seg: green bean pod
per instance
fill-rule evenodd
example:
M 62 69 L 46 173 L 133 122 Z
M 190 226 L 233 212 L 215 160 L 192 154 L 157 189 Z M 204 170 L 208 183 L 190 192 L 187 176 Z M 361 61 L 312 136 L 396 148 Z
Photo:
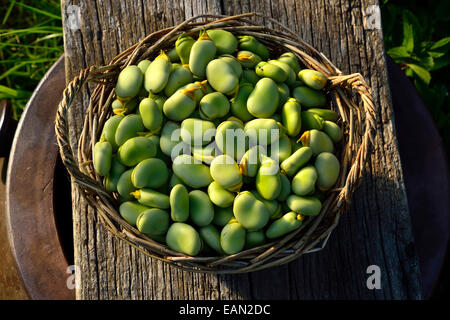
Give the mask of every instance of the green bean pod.
M 173 148 L 177 146 L 181 141 L 181 128 L 176 122 L 168 121 L 164 126 L 161 132 L 159 143 L 162 152 L 167 156 L 171 156 Z
M 101 136 L 105 138 L 104 139 L 110 143 L 113 151 L 117 151 L 118 147 L 119 147 L 117 144 L 115 140 L 115 135 L 119 124 L 124 117 L 120 115 L 114 115 L 105 122 L 102 132 Z
M 118 146 L 122 145 L 128 140 L 139 135 L 137 134 L 144 131 L 144 125 L 141 116 L 135 114 L 131 114 L 124 117 L 119 123 L 115 132 L 115 141 Z
M 219 155 L 211 162 L 210 169 L 211 175 L 214 180 L 221 186 L 226 189 L 232 192 L 238 192 L 242 185 L 242 176 L 239 167 L 235 161 L 231 156 L 225 155 Z
M 324 88 L 327 82 L 327 77 L 322 73 L 315 70 L 309 69 L 302 69 L 298 74 L 298 78 L 302 81 L 309 87 L 316 90 L 320 90 Z
M 202 247 L 202 242 L 199 233 L 191 226 L 187 224 L 178 222 L 172 224 L 169 228 L 167 232 L 166 238 L 166 242 L 170 249 L 182 253 L 192 256 L 196 256 L 201 251 Z
M 270 239 L 274 239 L 280 237 L 297 229 L 302 225 L 302 221 L 303 219 L 302 215 L 291 211 L 287 213 L 277 220 L 274 221 L 269 227 L 266 232 L 266 236 Z
M 314 157 L 323 152 L 333 152 L 334 148 L 333 142 L 327 134 L 321 131 L 313 129 L 314 130 L 305 131 L 299 140 L 303 143 L 304 146 L 309 146 L 311 149 Z
M 187 35 L 183 32 L 177 39 L 175 43 L 175 48 L 177 53 L 180 58 L 182 64 L 189 64 L 189 60 L 191 49 L 195 41 L 192 37 Z
M 135 197 L 140 204 L 150 207 L 162 209 L 167 209 L 170 207 L 170 203 L 169 196 L 151 189 L 146 188 L 142 188 L 131 193 L 131 195 Z
M 319 154 L 316 158 L 314 165 L 316 169 L 318 174 L 317 185 L 321 191 L 330 189 L 336 182 L 338 178 L 340 170 L 340 165 L 339 161 L 334 154 L 328 152 L 324 152 Z
M 287 53 L 283 53 L 278 59 L 278 61 L 281 61 L 288 64 L 293 70 L 296 73 L 294 74 L 298 74 L 299 73 L 301 69 L 300 64 L 297 57 L 291 52 L 285 52 Z
M 309 195 L 313 193 L 315 189 L 315 185 L 318 177 L 317 172 L 314 166 L 306 166 L 298 171 L 296 175 L 292 178 L 292 190 L 296 195 L 303 196 Z
M 274 159 L 281 162 L 285 160 L 292 155 L 292 150 L 291 141 L 287 135 L 284 134 L 279 138 L 278 143 L 272 143 L 270 146 L 269 152 L 269 156 Z
M 224 94 L 230 95 L 236 93 L 239 83 L 239 77 L 235 72 L 230 64 L 226 60 L 222 59 L 215 59 L 208 63 L 206 70 L 206 76 L 209 83 L 215 90 Z
M 165 87 L 168 81 L 172 68 L 172 64 L 168 56 L 161 50 L 160 54 L 148 67 L 145 73 L 144 86 L 147 91 L 155 94 L 161 92 Z
M 288 158 L 281 163 L 280 167 L 282 170 L 284 172 L 290 177 L 294 175 L 298 172 L 298 170 L 306 164 L 311 158 L 313 154 L 312 149 L 309 147 L 301 147 L 296 151 Z
M 244 69 L 242 74 L 240 80 L 241 83 L 246 82 L 251 84 L 254 86 L 260 79 L 260 78 L 256 73 L 254 69 Z
M 118 99 L 114 100 L 111 105 L 114 114 L 123 116 L 132 112 L 135 110 L 138 104 L 138 99 L 139 98 L 135 97 L 128 100 L 126 102 L 122 102 Z
M 208 195 L 212 203 L 219 207 L 220 207 L 224 208 L 229 207 L 233 204 L 234 198 L 234 194 L 224 188 L 219 184 L 215 181 L 213 181 L 208 187 Z
M 288 101 L 290 94 L 290 90 L 288 86 L 284 83 L 277 83 L 277 85 L 279 96 L 279 101 L 277 109 L 281 109 L 284 104 Z
M 171 217 L 173 221 L 179 222 L 183 222 L 187 220 L 189 216 L 189 194 L 187 188 L 182 184 L 175 184 L 170 193 L 170 199 Z
M 219 59 L 226 62 L 232 69 L 235 75 L 239 78 L 240 78 L 243 72 L 243 69 L 241 64 L 237 59 L 237 58 L 232 55 L 228 54 L 224 54 L 224 55 L 219 56 L 218 60 Z
M 232 219 L 234 218 L 233 209 L 232 205 L 231 207 L 224 208 L 218 207 L 215 208 L 215 212 L 213 220 L 213 222 L 216 226 L 223 227 Z
M 175 93 L 178 89 L 192 82 L 193 78 L 192 74 L 188 67 L 188 65 L 172 64 L 172 70 L 169 77 L 166 85 L 164 89 L 164 94 L 168 97 Z
M 277 161 L 269 157 L 264 156 L 257 174 L 255 182 L 256 188 L 258 192 L 264 199 L 269 200 L 275 200 L 279 195 L 281 191 L 281 182 L 280 173 Z
M 192 154 L 194 158 L 209 165 L 210 165 L 213 159 L 217 156 L 219 152 L 216 144 L 214 140 L 213 142 L 203 147 L 199 146 L 194 146 L 191 148 Z
M 281 213 L 281 208 L 282 208 L 278 200 L 268 200 L 263 198 L 256 190 L 252 190 L 251 193 L 260 201 L 264 203 L 269 212 L 269 216 L 271 219 L 278 218 Z
M 181 87 L 178 91 L 180 91 L 186 89 L 197 89 L 193 91 L 194 95 L 193 94 L 195 103 L 198 103 L 205 94 L 212 93 L 213 91 L 207 80 L 203 80 L 205 81 L 197 81 L 193 82 Z
M 156 155 L 156 147 L 154 143 L 149 139 L 145 137 L 135 137 L 128 140 L 119 148 L 118 153 L 118 158 L 121 163 L 125 165 L 130 167 L 134 166 L 145 159 L 152 158 Z
M 249 96 L 247 102 L 247 109 L 249 113 L 256 117 L 267 118 L 274 114 L 278 106 L 279 102 L 279 97 L 278 88 L 276 84 L 272 79 L 268 78 L 261 78 L 255 86 L 253 90 Z
M 131 177 L 133 169 L 129 169 L 129 170 L 123 172 L 120 177 L 117 183 L 117 191 L 122 198 L 126 200 L 130 200 L 134 198 L 130 194 L 136 190 L 136 188 L 132 182 Z
M 287 131 L 287 134 L 292 137 L 293 136 L 297 136 L 300 132 L 302 125 L 301 107 L 299 102 L 294 98 L 289 98 L 283 106 L 281 113 L 282 122 Z
M 209 38 L 207 33 L 203 30 L 200 35 L 197 41 L 193 44 L 190 52 L 189 63 L 189 68 L 193 74 L 201 79 L 205 79 L 206 69 L 209 62 L 214 59 L 217 49 L 213 41 Z
M 213 122 L 209 121 L 192 118 L 184 119 L 181 125 L 181 137 L 184 142 L 192 146 L 203 146 L 211 142 L 215 135 L 215 126 Z
M 116 155 L 112 156 L 111 164 L 111 168 L 108 175 L 106 177 L 105 175 L 104 184 L 106 189 L 110 192 L 117 192 L 117 185 L 121 175 L 126 170 L 125 166 L 121 164 Z
M 339 116 L 335 111 L 327 109 L 315 108 L 311 108 L 307 110 L 310 112 L 316 114 L 326 121 L 329 121 L 336 122 L 339 117 Z
M 268 48 L 256 39 L 255 37 L 247 35 L 243 35 L 245 36 L 238 36 L 239 45 L 239 49 L 242 50 L 250 51 L 256 53 L 263 60 L 267 60 L 269 57 L 269 52 Z
M 295 87 L 292 92 L 293 97 L 297 99 L 300 102 L 301 106 L 308 107 L 306 108 L 320 107 L 324 106 L 326 103 L 326 97 L 323 92 L 315 90 L 305 86 L 298 86 L 300 87 Z
M 247 151 L 242 158 L 239 165 L 241 174 L 248 177 L 255 177 L 257 174 L 261 161 L 262 155 L 266 155 L 266 151 L 263 147 L 259 146 L 254 146 Z
M 163 121 L 163 116 L 155 101 L 150 98 L 145 98 L 140 102 L 139 107 L 139 113 L 141 117 L 144 127 L 152 134 L 158 132 L 161 128 Z
M 300 214 L 309 216 L 313 216 L 318 215 L 320 211 L 322 206 L 321 202 L 317 198 L 310 196 L 304 196 L 290 195 L 286 201 L 287 206 L 293 211 Z
M 200 227 L 205 226 L 211 223 L 214 217 L 214 208 L 207 194 L 200 190 L 194 190 L 189 193 L 189 210 L 190 218 L 194 224 Z
M 255 68 L 258 63 L 262 61 L 260 57 L 256 54 L 252 52 L 243 50 L 244 51 L 239 51 L 236 55 L 237 59 L 241 64 L 243 67 L 248 68 Z
M 279 201 L 285 201 L 287 198 L 291 193 L 291 183 L 288 178 L 284 173 L 282 173 L 280 174 L 281 186 L 281 190 L 279 195 L 277 199 Z
M 152 208 L 144 211 L 138 216 L 136 223 L 137 228 L 140 232 L 149 236 L 150 237 L 155 236 L 162 235 L 166 234 L 167 230 L 168 230 L 170 221 L 168 212 L 157 208 Z
M 230 32 L 225 30 L 219 29 L 206 30 L 209 37 L 214 43 L 217 49 L 217 54 L 233 54 L 236 50 L 238 46 L 238 41 L 234 35 Z
M 301 115 L 302 125 L 302 129 L 305 131 L 314 129 L 318 130 L 322 130 L 324 124 L 324 120 L 321 117 L 314 113 L 310 112 L 307 109 L 306 111 L 302 111 Z
M 257 199 L 251 192 L 247 191 L 243 191 L 238 194 L 235 199 L 233 205 L 233 209 L 234 215 L 239 223 L 246 229 L 250 231 L 258 230 L 264 227 L 268 222 L 270 217 L 270 213 L 268 209 L 263 202 Z
M 289 74 L 282 68 L 277 64 L 272 62 L 273 61 L 265 62 L 267 61 L 262 61 L 256 65 L 255 70 L 256 74 L 261 77 L 266 77 L 271 79 L 279 83 L 285 82 L 288 78 Z
M 195 91 L 200 90 L 197 88 L 191 88 L 189 89 L 183 89 L 177 91 L 164 102 L 163 108 L 163 112 L 170 120 L 177 121 L 181 121 L 189 117 L 195 109 L 196 103 Z
M 237 160 L 241 158 L 248 149 L 248 140 L 244 131 L 244 127 L 240 121 L 226 120 L 217 127 L 215 139 L 217 147 L 222 153 L 230 156 Z
M 122 70 L 119 74 L 116 85 L 115 90 L 118 99 L 124 104 L 125 102 L 130 100 L 137 95 L 140 91 L 141 87 L 144 77 L 142 73 L 140 68 L 135 65 L 129 65 Z
M 96 173 L 100 176 L 106 176 L 110 172 L 112 157 L 112 148 L 111 144 L 107 141 L 99 141 L 94 145 L 94 149 L 93 156 L 94 160 L 93 162 Z
M 208 186 L 213 180 L 210 173 L 210 168 L 194 159 L 192 156 L 183 154 L 177 157 L 173 160 L 172 168 L 174 173 L 182 180 L 184 184 L 193 188 L 200 188 Z
M 251 231 L 246 233 L 246 241 L 245 248 L 248 249 L 254 248 L 265 244 L 265 242 L 266 238 L 263 230 L 258 230 L 256 231 Z
M 225 225 L 221 232 L 220 238 L 220 242 L 222 249 L 225 253 L 229 255 L 241 252 L 245 245 L 246 235 L 246 231 L 240 223 L 235 222 Z
M 119 212 L 123 219 L 127 221 L 130 225 L 135 226 L 136 226 L 136 224 L 137 220 L 141 213 L 149 209 L 149 208 L 134 201 L 126 201 L 121 204 L 119 208 Z
M 199 106 L 200 114 L 204 116 L 207 120 L 212 120 L 223 117 L 229 113 L 230 109 L 230 104 L 229 100 L 225 96 L 225 95 L 220 92 L 214 92 L 205 95 L 199 102 Z
M 201 238 L 207 245 L 218 253 L 223 255 L 223 252 L 220 243 L 220 234 L 218 230 L 211 224 L 199 228 L 199 233 Z
M 238 94 L 235 97 L 231 99 L 231 113 L 236 117 L 245 122 L 252 120 L 254 118 L 248 111 L 247 106 L 247 102 L 248 98 L 253 90 L 253 86 L 249 83 L 244 83 L 239 86 Z
M 254 119 L 246 123 L 244 130 L 248 137 L 249 138 L 250 146 L 257 146 L 255 145 L 265 146 L 269 145 L 275 141 L 279 138 L 281 134 L 280 129 L 276 121 L 272 119 L 268 119 L 258 118 L 259 119 Z
M 145 72 L 151 63 L 151 61 L 146 59 L 145 60 L 141 60 L 137 65 L 137 66 L 141 71 L 144 76 L 145 74 Z
M 286 63 L 282 61 L 276 60 L 269 60 L 268 62 L 276 65 L 282 69 L 283 69 L 286 74 L 287 74 L 287 78 L 285 81 L 286 84 L 290 86 L 291 85 L 297 80 L 296 74 L 290 66 Z
M 136 188 L 152 188 L 156 189 L 161 187 L 167 183 L 169 176 L 169 171 L 165 162 L 160 159 L 156 158 L 149 158 L 151 159 L 146 159 L 140 162 L 133 170 L 131 179 L 133 184 Z
M 323 130 L 332 140 L 335 143 L 339 142 L 342 138 L 343 135 L 342 130 L 336 123 L 326 120 L 325 120 L 323 124 Z

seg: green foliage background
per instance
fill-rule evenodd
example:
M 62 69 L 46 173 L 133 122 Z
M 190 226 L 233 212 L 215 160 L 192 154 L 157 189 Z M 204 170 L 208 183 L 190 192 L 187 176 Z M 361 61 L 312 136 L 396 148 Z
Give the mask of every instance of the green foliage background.
M 387 52 L 400 66 L 414 83 L 434 119 L 443 139 L 448 154 L 450 154 L 450 117 L 449 92 L 450 39 L 449 35 L 450 9 L 450 1 L 445 0 L 433 1 L 400 1 L 380 0 L 385 45 Z M 3 14 L 0 19 L 0 99 L 6 98 L 11 100 L 14 111 L 14 118 L 18 119 L 34 89 L 47 70 L 63 52 L 63 35 L 59 0 L 0 0 L 0 7 Z

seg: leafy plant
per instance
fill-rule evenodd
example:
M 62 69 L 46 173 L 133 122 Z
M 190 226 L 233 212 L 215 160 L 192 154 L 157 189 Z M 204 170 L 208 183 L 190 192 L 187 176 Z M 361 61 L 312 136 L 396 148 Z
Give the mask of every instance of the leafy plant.
M 450 64 L 450 38 L 448 32 L 449 15 L 450 5 L 448 1 L 439 1 L 428 4 L 417 1 L 399 1 L 394 4 L 385 0 L 382 5 L 383 30 L 385 46 L 388 54 L 412 80 L 434 119 L 442 137 L 448 153 L 450 153 L 450 113 L 448 88 L 449 88 L 448 72 Z
M 6 98 L 11 100 L 15 119 L 18 119 L 34 89 L 47 70 L 63 52 L 63 36 L 59 0 L 40 0 L 26 1 L 6 0 L 0 0 L 0 6 L 6 10 L 0 20 L 0 99 Z

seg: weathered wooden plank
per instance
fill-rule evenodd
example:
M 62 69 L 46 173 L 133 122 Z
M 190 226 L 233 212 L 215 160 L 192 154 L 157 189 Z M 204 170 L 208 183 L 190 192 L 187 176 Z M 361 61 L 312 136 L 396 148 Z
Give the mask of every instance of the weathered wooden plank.
M 375 0 L 342 1 L 338 0 L 222 1 L 217 0 L 201 1 L 147 1 L 143 0 L 125 1 L 103 0 L 90 1 L 62 0 L 64 23 L 67 79 L 71 79 L 80 69 L 93 64 L 101 65 L 152 31 L 178 23 L 189 17 L 203 13 L 215 13 L 232 14 L 254 11 L 273 17 L 287 26 L 330 58 L 344 73 L 361 72 L 371 85 L 376 103 L 379 120 L 375 147 L 362 184 L 354 196 L 351 208 L 342 218 L 338 227 L 329 240 L 326 248 L 320 252 L 307 255 L 287 265 L 249 274 L 216 276 L 184 272 L 144 256 L 128 245 L 113 239 L 95 219 L 95 213 L 80 196 L 75 187 L 73 191 L 75 262 L 81 269 L 81 287 L 77 291 L 77 298 L 82 299 L 272 299 L 388 299 L 420 298 L 418 262 L 414 252 L 406 198 L 398 151 L 389 92 L 381 30 L 364 28 L 368 6 L 378 4 Z M 74 138 L 80 132 L 88 99 L 88 90 L 83 93 L 83 100 L 71 112 L 71 134 Z M 366 286 L 366 270 L 369 265 L 378 265 L 381 269 L 382 289 L 369 291 Z M 80 11 L 80 29 L 71 29 L 69 23 L 71 5 L 78 6 Z

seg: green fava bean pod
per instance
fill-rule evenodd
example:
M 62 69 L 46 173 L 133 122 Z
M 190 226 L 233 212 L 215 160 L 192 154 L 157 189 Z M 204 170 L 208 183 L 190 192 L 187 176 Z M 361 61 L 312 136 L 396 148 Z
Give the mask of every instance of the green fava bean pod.
M 180 88 L 192 82 L 193 78 L 192 74 L 188 67 L 188 65 L 172 64 L 172 70 L 169 77 L 166 85 L 164 89 L 164 93 L 168 98 L 173 94 Z
M 202 244 L 200 236 L 198 232 L 191 226 L 187 224 L 178 222 L 172 224 L 169 228 L 167 232 L 166 238 L 166 242 L 170 249 L 182 253 L 192 256 L 196 256 L 202 248 Z
M 241 64 L 243 67 L 248 68 L 252 68 L 256 67 L 256 65 L 262 61 L 260 57 L 256 54 L 252 52 L 243 50 L 244 51 L 239 51 L 236 55 L 237 59 Z
M 173 171 L 181 180 L 184 184 L 193 188 L 202 188 L 208 186 L 213 180 L 210 173 L 210 168 L 204 164 L 200 163 L 191 156 L 190 155 L 182 154 L 174 159 L 172 166 Z
M 241 122 L 233 120 L 228 120 L 223 122 L 217 127 L 215 139 L 216 144 L 218 148 L 222 153 L 230 156 L 236 159 L 240 159 L 248 149 L 248 140 Z
M 246 241 L 245 248 L 248 249 L 254 248 L 265 244 L 265 242 L 266 238 L 263 230 L 258 230 L 256 231 L 251 231 L 246 233 Z
M 134 198 L 130 194 L 136 190 L 136 188 L 133 184 L 131 178 L 133 169 L 129 169 L 129 170 L 123 172 L 119 179 L 117 183 L 117 191 L 122 198 L 126 200 L 130 200 Z
M 155 101 L 150 98 L 145 98 L 140 102 L 139 107 L 139 113 L 141 117 L 144 126 L 151 134 L 160 131 L 163 121 L 163 116 Z
M 255 37 L 247 35 L 243 35 L 245 36 L 238 36 L 239 46 L 240 50 L 244 50 L 253 52 L 257 54 L 263 60 L 267 60 L 269 57 L 269 52 L 268 48 L 256 39 Z
M 279 201 L 285 201 L 287 198 L 291 193 L 291 183 L 288 178 L 285 174 L 281 173 L 280 175 L 281 185 L 281 190 L 279 195 L 277 199 Z
M 172 173 L 169 183 L 169 188 L 172 189 L 178 184 L 180 184 L 184 186 L 183 183 L 184 182 L 175 175 L 177 174 Z
M 122 145 L 128 140 L 139 135 L 137 134 L 144 131 L 144 125 L 141 116 L 135 114 L 131 114 L 124 117 L 119 123 L 115 132 L 115 141 L 118 146 Z
M 164 114 L 171 120 L 176 121 L 181 121 L 187 118 L 194 111 L 196 106 L 196 102 L 195 91 L 200 90 L 197 88 L 192 88 L 188 89 L 183 89 L 177 91 L 164 102 L 163 109 Z
M 267 200 L 262 197 L 256 190 L 251 191 L 251 193 L 260 201 L 264 203 L 269 212 L 269 215 L 271 219 L 278 218 L 281 212 L 281 207 L 280 203 L 276 200 Z
M 224 227 L 230 220 L 234 218 L 233 210 L 232 206 L 226 208 L 216 207 L 214 216 L 213 221 L 214 224 L 220 227 Z
M 203 29 L 200 33 L 198 40 L 193 44 L 190 52 L 189 63 L 189 68 L 193 74 L 201 79 L 205 79 L 206 68 L 209 62 L 213 60 L 216 54 L 217 49 L 213 41 L 209 38 L 207 33 Z
M 137 67 L 141 70 L 142 74 L 145 74 L 145 72 L 151 63 L 151 61 L 146 59 L 141 61 L 137 64 Z
M 324 88 L 327 82 L 327 77 L 322 73 L 315 70 L 309 69 L 302 69 L 298 74 L 298 78 L 302 81 L 309 87 L 316 90 L 320 90 Z
M 172 155 L 172 151 L 181 141 L 181 128 L 176 122 L 168 121 L 164 126 L 161 132 L 159 143 L 161 150 L 165 155 L 170 156 Z
M 193 82 L 181 87 L 178 91 L 180 91 L 186 89 L 195 89 L 197 90 L 192 90 L 194 98 L 195 103 L 198 103 L 204 95 L 208 93 L 212 93 L 213 91 L 207 80 L 203 80 L 205 81 L 197 81 Z
M 170 221 L 168 212 L 167 211 L 155 208 L 151 208 L 144 211 L 138 216 L 136 223 L 137 229 L 141 232 L 149 236 L 149 237 L 154 236 L 163 235 L 168 231 Z
M 169 176 L 169 171 L 165 162 L 160 159 L 156 158 L 152 158 L 141 161 L 133 170 L 131 178 L 134 186 L 137 188 L 158 188 L 166 184 L 168 180 Z
M 228 114 L 230 110 L 230 103 L 226 96 L 220 92 L 214 92 L 205 95 L 199 102 L 199 108 L 200 114 L 209 120 L 213 120 L 219 118 L 221 118 Z
M 225 253 L 229 255 L 237 253 L 243 250 L 245 245 L 246 235 L 246 231 L 240 223 L 229 223 L 222 229 L 220 237 L 220 242 L 222 249 Z
M 283 53 L 278 59 L 278 61 L 280 61 L 286 63 L 292 68 L 296 75 L 297 74 L 299 73 L 301 69 L 300 64 L 297 57 L 291 52 L 285 52 L 287 53 Z
M 112 153 L 112 148 L 111 144 L 107 141 L 98 141 L 94 146 L 94 151 L 93 156 L 94 160 L 93 162 L 96 173 L 101 176 L 106 176 L 109 172 L 111 167 Z
M 302 125 L 301 107 L 299 102 L 294 98 L 289 98 L 287 102 L 283 106 L 281 113 L 282 122 L 287 131 L 287 134 L 292 137 L 297 136 L 300 132 Z
M 180 58 L 177 53 L 176 48 L 172 48 L 172 49 L 167 51 L 166 53 L 169 58 L 170 62 L 175 63 L 180 62 Z
M 254 86 L 260 79 L 260 77 L 256 74 L 255 70 L 251 69 L 244 69 L 240 79 L 240 83 L 245 82 L 251 83 Z
M 289 99 L 290 91 L 289 87 L 284 83 L 278 83 L 277 86 L 279 94 L 279 98 L 278 109 L 282 107 L 287 101 Z
M 167 209 L 170 207 L 170 203 L 169 196 L 151 189 L 146 188 L 142 188 L 144 189 L 137 190 L 131 193 L 131 195 L 135 197 L 139 203 L 140 203 L 147 206 L 162 209 Z
M 194 190 L 189 193 L 189 212 L 190 218 L 196 225 L 200 227 L 205 226 L 211 223 L 214 217 L 214 208 L 207 194 L 200 190 Z
M 314 113 L 310 112 L 308 110 L 306 111 L 302 111 L 301 115 L 302 125 L 302 129 L 306 131 L 314 129 L 318 130 L 322 130 L 324 124 L 324 120 L 321 117 Z
M 134 166 L 140 162 L 146 159 L 155 157 L 157 150 L 155 144 L 149 139 L 145 137 L 135 137 L 128 140 L 119 148 L 118 153 L 119 161 L 123 164 L 130 167 Z
M 339 116 L 335 111 L 327 109 L 315 108 L 311 108 L 307 110 L 310 112 L 316 114 L 326 121 L 329 121 L 336 122 L 339 117 Z
M 300 86 L 295 88 L 294 88 L 292 92 L 293 97 L 297 99 L 300 103 L 303 106 L 309 108 L 317 107 L 321 107 L 325 105 L 326 103 L 326 97 L 324 93 L 320 91 L 315 90 L 305 86 Z
M 338 178 L 340 170 L 340 165 L 339 161 L 334 154 L 327 152 L 323 152 L 318 155 L 315 161 L 314 165 L 317 171 L 318 175 L 317 185 L 321 191 L 330 189 L 336 182 Z
M 339 142 L 342 138 L 343 135 L 342 130 L 336 123 L 326 120 L 323 123 L 323 130 L 332 140 L 335 143 Z
M 318 215 L 320 211 L 322 206 L 321 202 L 317 198 L 310 196 L 303 196 L 291 195 L 287 198 L 286 203 L 290 210 L 303 215 L 313 216 Z
M 280 166 L 283 172 L 284 172 L 290 177 L 297 173 L 299 169 L 305 165 L 311 158 L 313 154 L 312 149 L 309 147 L 301 147 L 296 151 L 287 159 L 282 162 Z
M 210 30 L 206 30 L 209 37 L 214 43 L 217 49 L 217 54 L 233 54 L 236 50 L 238 46 L 238 41 L 234 35 L 230 32 L 225 30 L 217 29 Z
M 287 75 L 287 79 L 285 80 L 286 84 L 290 86 L 291 85 L 296 81 L 296 75 L 292 68 L 286 63 L 278 60 L 269 60 L 268 63 L 274 64 L 284 70 L 284 71 Z
M 208 63 L 206 70 L 206 75 L 208 82 L 215 90 L 224 94 L 230 95 L 236 92 L 238 88 L 239 82 L 238 76 L 228 62 L 222 59 L 215 59 Z
M 239 223 L 246 229 L 250 231 L 258 230 L 264 227 L 268 222 L 270 217 L 270 213 L 268 209 L 263 202 L 257 199 L 251 192 L 247 191 L 243 191 L 237 195 L 234 201 L 233 205 L 233 209 L 234 215 Z
M 257 119 L 254 119 L 246 123 L 244 130 L 249 139 L 250 145 L 252 147 L 257 145 L 264 146 L 269 145 L 278 139 L 281 135 L 280 128 L 275 120 L 271 119 L 266 119 L 261 118 Z
M 249 83 L 244 83 L 239 86 L 238 94 L 235 97 L 231 99 L 231 113 L 242 121 L 245 122 L 252 120 L 254 117 L 248 111 L 247 106 L 247 102 L 248 98 L 253 90 L 254 86 Z
M 124 102 L 122 102 L 118 99 L 114 100 L 111 105 L 114 114 L 123 116 L 132 112 L 135 110 L 138 104 L 138 100 L 136 97 Z
M 256 117 L 267 118 L 273 115 L 277 108 L 279 103 L 279 97 L 278 88 L 276 84 L 272 79 L 268 78 L 261 78 L 255 86 L 252 92 L 249 96 L 247 102 L 247 108 L 250 114 Z
M 239 78 L 241 77 L 243 71 L 241 63 L 237 60 L 237 58 L 232 55 L 227 54 L 219 56 L 219 59 L 226 62 L 232 69 L 235 75 Z
M 212 203 L 219 207 L 220 207 L 224 208 L 229 207 L 233 204 L 234 198 L 234 194 L 224 188 L 215 181 L 213 181 L 208 187 L 208 195 Z
M 113 155 L 112 158 L 111 164 L 111 168 L 109 174 L 105 177 L 104 184 L 107 191 L 112 192 L 117 192 L 117 185 L 121 175 L 126 170 L 125 166 L 121 164 L 116 155 Z
M 270 146 L 269 156 L 274 159 L 281 162 L 287 159 L 292 153 L 292 149 L 291 142 L 288 136 L 287 135 L 283 135 L 279 138 L 278 143 L 272 143 Z
M 280 237 L 295 230 L 299 228 L 302 224 L 303 217 L 301 215 L 291 211 L 287 213 L 277 220 L 274 221 L 269 227 L 266 232 L 267 238 L 272 239 Z
M 121 204 L 119 208 L 119 212 L 123 219 L 127 221 L 130 225 L 135 226 L 136 226 L 136 224 L 137 220 L 141 213 L 149 209 L 149 208 L 134 201 L 126 201 Z
M 184 119 L 181 125 L 181 137 L 184 142 L 192 146 L 203 146 L 211 142 L 215 135 L 215 126 L 213 122 L 209 121 L 192 118 Z
M 277 161 L 269 157 L 264 156 L 257 174 L 255 182 L 256 188 L 258 192 L 264 199 L 269 200 L 275 200 L 279 195 L 281 191 L 281 182 L 280 173 Z
M 217 253 L 221 254 L 223 253 L 220 242 L 220 234 L 218 230 L 211 224 L 199 228 L 199 233 L 201 238 L 210 248 L 214 249 Z
M 177 39 L 175 43 L 175 48 L 177 53 L 180 58 L 182 64 L 189 64 L 189 60 L 191 49 L 195 41 L 192 37 L 187 35 L 183 32 Z
M 242 185 L 242 176 L 239 167 L 233 158 L 227 155 L 218 155 L 211 163 L 210 168 L 211 176 L 219 185 L 228 190 L 234 192 L 238 191 Z
M 148 92 L 157 93 L 161 92 L 165 87 L 168 81 L 172 68 L 172 64 L 168 56 L 161 50 L 160 54 L 148 67 L 145 73 L 145 80 L 144 84 L 145 88 Z
M 119 147 L 116 142 L 115 137 L 116 132 L 119 124 L 124 117 L 120 115 L 114 115 L 105 122 L 102 132 L 102 137 L 111 144 L 112 148 L 113 151 L 117 151 L 118 147 Z
M 135 65 L 131 65 L 124 68 L 119 74 L 116 85 L 115 90 L 116 94 L 118 98 L 122 103 L 122 104 L 136 96 L 140 91 L 141 87 L 144 77 L 142 73 L 140 68 Z
M 261 161 L 262 155 L 266 155 L 266 151 L 263 147 L 259 146 L 255 146 L 255 147 L 250 148 L 244 155 L 241 160 L 239 165 L 240 169 L 240 171 L 244 176 L 251 177 L 255 177 L 257 174 Z
M 214 140 L 213 142 L 203 147 L 199 147 L 195 146 L 191 148 L 192 154 L 194 158 L 209 165 L 210 165 L 219 152 L 215 142 Z
M 297 195 L 301 196 L 305 196 L 310 194 L 314 192 L 317 179 L 318 175 L 316 170 L 314 166 L 306 166 L 298 171 L 296 175 L 292 178 L 292 191 Z
M 188 191 L 184 185 L 180 184 L 176 184 L 172 189 L 170 193 L 170 199 L 171 217 L 173 221 L 179 222 L 183 222 L 187 220 L 189 216 L 189 195 Z
M 258 63 L 255 69 L 256 74 L 261 77 L 266 77 L 271 79 L 279 83 L 285 82 L 288 78 L 288 74 L 285 70 L 275 63 L 271 62 L 261 61 L 263 62 Z
M 324 132 L 313 129 L 314 130 L 306 131 L 304 132 L 300 139 L 304 146 L 309 146 L 311 149 L 314 157 L 323 152 L 333 152 L 334 148 L 333 143 L 329 136 Z

